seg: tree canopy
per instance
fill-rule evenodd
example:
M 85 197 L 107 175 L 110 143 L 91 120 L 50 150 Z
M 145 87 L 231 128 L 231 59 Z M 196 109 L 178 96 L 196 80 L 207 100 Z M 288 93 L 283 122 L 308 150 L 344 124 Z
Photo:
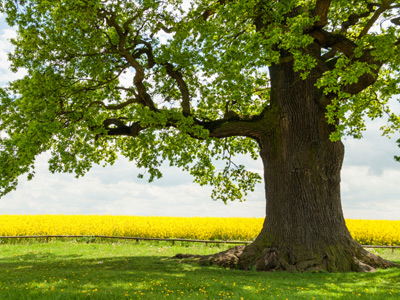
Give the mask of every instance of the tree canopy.
M 18 177 L 24 173 L 33 178 L 35 157 L 46 151 L 50 153 L 49 167 L 52 172 L 74 172 L 79 176 L 85 174 L 93 164 L 113 163 L 120 154 L 148 170 L 149 180 L 161 177 L 159 167 L 164 160 L 191 173 L 199 184 L 210 184 L 216 187 L 213 192 L 214 199 L 241 199 L 261 177 L 234 163 L 232 157 L 238 154 L 249 154 L 257 158 L 260 121 L 265 127 L 270 126 L 268 116 L 281 112 L 274 110 L 269 67 L 293 61 L 293 69 L 303 80 L 313 75 L 313 70 L 321 71 L 316 84 L 323 95 L 321 104 L 326 110 L 326 121 L 336 128 L 330 139 L 337 142 L 344 134 L 360 138 L 365 127 L 365 118 L 375 118 L 387 115 L 389 121 L 383 132 L 390 134 L 400 128 L 400 118 L 389 109 L 388 100 L 400 93 L 400 52 L 399 1 L 289 0 L 276 1 L 256 0 L 204 0 L 182 1 L 141 0 L 123 1 L 78 0 L 26 1 L 3 0 L 0 4 L 9 24 L 17 27 L 18 37 L 12 40 L 15 50 L 9 55 L 13 71 L 23 68 L 29 73 L 0 90 L 0 183 L 2 196 L 16 188 Z M 214 166 L 219 159 L 226 164 Z

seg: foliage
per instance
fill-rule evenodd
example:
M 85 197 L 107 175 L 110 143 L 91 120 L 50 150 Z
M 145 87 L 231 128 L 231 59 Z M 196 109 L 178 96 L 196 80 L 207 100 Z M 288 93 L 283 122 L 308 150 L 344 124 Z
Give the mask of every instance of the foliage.
M 281 299 L 374 299 L 398 299 L 400 295 L 398 284 L 400 280 L 400 270 L 395 268 L 369 273 L 288 273 L 276 272 L 260 274 L 259 272 L 243 272 L 214 267 L 201 267 L 195 264 L 186 263 L 164 258 L 173 256 L 178 252 L 209 254 L 215 251 L 215 247 L 193 245 L 171 246 L 163 243 L 157 244 L 152 243 L 80 244 L 69 242 L 52 242 L 45 244 L 36 243 L 25 245 L 0 245 L 0 259 L 2 263 L 2 271 L 0 275 L 0 299 L 164 299 L 256 299 L 274 298 Z M 384 252 L 383 256 L 389 258 L 388 253 Z
M 216 240 L 228 240 L 249 241 L 254 239 L 261 230 L 263 223 L 263 218 L 233 218 L 189 217 L 157 217 L 86 215 L 0 215 L 0 223 L 4 225 L 0 229 L 0 236 L 45 235 L 97 235 L 163 238 L 174 238 Z M 365 245 L 395 245 L 400 246 L 400 221 L 368 220 L 362 220 L 348 219 L 346 224 L 354 239 L 359 243 Z
M 400 78 L 398 74 L 400 63 L 399 42 L 400 26 L 390 22 L 398 13 L 400 2 L 392 0 L 351 2 L 322 0 L 270 1 L 251 0 L 241 1 L 216 0 L 170 1 L 146 0 L 118 1 L 83 0 L 27 1 L 2 0 L 0 9 L 6 13 L 8 23 L 18 28 L 18 38 L 11 40 L 16 49 L 9 55 L 13 71 L 24 68 L 29 75 L 0 90 L 0 177 L 1 195 L 16 188 L 19 175 L 34 176 L 34 160 L 42 152 L 52 153 L 49 163 L 51 172 L 74 172 L 79 176 L 83 175 L 95 164 L 112 164 L 120 153 L 148 170 L 149 181 L 162 176 L 158 168 L 164 160 L 191 173 L 197 183 L 214 185 L 213 199 L 242 199 L 260 179 L 259 175 L 245 170 L 244 166 L 236 166 L 232 161 L 235 154 L 250 153 L 253 158 L 257 156 L 259 135 L 254 134 L 254 122 L 264 117 L 271 104 L 270 66 L 292 62 L 294 71 L 304 80 L 314 72 L 318 73 L 317 86 L 326 99 L 327 120 L 337 127 L 330 139 L 337 140 L 345 133 L 361 138 L 365 118 L 390 117 L 384 132 L 389 133 L 399 129 L 400 120 L 387 106 L 388 100 L 399 92 Z M 227 162 L 221 168 L 215 162 L 220 160 Z

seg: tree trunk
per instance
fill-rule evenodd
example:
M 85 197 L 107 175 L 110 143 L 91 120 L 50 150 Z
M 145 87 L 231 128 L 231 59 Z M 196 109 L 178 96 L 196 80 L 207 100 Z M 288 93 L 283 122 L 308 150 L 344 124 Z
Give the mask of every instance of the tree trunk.
M 277 65 L 270 68 L 271 83 L 272 87 L 270 113 L 266 114 L 259 139 L 260 153 L 264 166 L 264 173 L 266 196 L 266 216 L 262 230 L 254 243 L 246 247 L 240 246 L 212 256 L 202 258 L 202 262 L 215 263 L 227 266 L 238 266 L 242 269 L 254 269 L 262 271 L 280 270 L 289 271 L 322 270 L 333 272 L 340 271 L 371 271 L 378 267 L 384 268 L 394 266 L 394 264 L 368 252 L 353 240 L 345 224 L 340 199 L 340 174 L 344 153 L 343 143 L 330 141 L 329 136 L 334 128 L 327 123 L 325 115 L 326 111 L 323 95 L 315 86 L 318 71 L 314 71 L 308 79 L 302 80 L 293 70 L 293 65 L 289 63 L 284 65 Z

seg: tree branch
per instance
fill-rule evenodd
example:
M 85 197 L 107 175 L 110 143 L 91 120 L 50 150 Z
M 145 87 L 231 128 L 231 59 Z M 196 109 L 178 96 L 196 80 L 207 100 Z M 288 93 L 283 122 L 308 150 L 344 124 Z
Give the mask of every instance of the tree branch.
M 344 54 L 350 58 L 354 53 L 355 48 L 356 50 L 357 45 L 352 41 L 341 34 L 337 34 L 331 33 L 322 29 L 314 30 L 309 33 L 323 48 L 327 49 L 332 48 Z
M 146 54 L 148 61 L 147 68 L 151 68 L 155 65 L 155 61 L 153 53 L 153 49 L 150 43 L 143 40 L 139 40 L 135 46 L 141 44 L 145 46 L 145 48 L 143 48 L 137 49 L 136 53 L 134 55 L 135 58 L 139 58 L 142 54 Z
M 104 128 L 107 130 L 107 135 L 112 136 L 128 136 L 135 137 L 142 131 L 146 129 L 146 127 L 141 127 L 140 122 L 136 122 L 129 126 L 125 125 L 122 121 L 121 119 L 107 119 L 103 121 Z M 111 126 L 116 126 L 114 127 L 109 127 Z
M 90 87 L 84 88 L 83 88 L 79 91 L 84 90 L 94 90 L 102 87 L 108 84 L 109 84 L 118 78 L 129 66 L 128 64 L 125 64 L 121 66 L 117 66 L 115 67 L 121 68 L 118 73 L 114 76 L 105 80 L 106 81 L 102 81 L 90 79 L 84 79 L 84 78 L 77 80 L 76 84 L 77 82 L 78 84 L 81 80 L 89 82 L 98 82 L 98 84 Z
M 142 101 L 141 103 L 149 108 L 154 111 L 157 110 L 153 101 L 151 97 L 147 92 L 145 85 L 143 83 L 145 77 L 145 73 L 143 68 L 136 59 L 125 47 L 126 38 L 128 37 L 129 33 L 129 24 L 130 18 L 127 22 L 125 28 L 125 32 L 123 32 L 120 26 L 116 21 L 116 15 L 111 11 L 111 17 L 107 19 L 107 16 L 104 16 L 108 25 L 114 28 L 117 32 L 119 39 L 118 51 L 127 61 L 135 70 L 135 74 L 133 82 L 136 87 L 138 91 L 139 97 Z M 143 40 L 139 43 L 145 44 Z
M 361 14 L 351 14 L 348 19 L 348 20 L 342 23 L 341 33 L 346 33 L 349 27 L 355 25 L 361 18 L 368 17 L 374 10 L 374 5 L 372 4 L 368 4 L 368 11 Z
M 196 123 L 201 126 L 205 129 L 209 131 L 209 136 L 216 138 L 223 138 L 235 136 L 244 136 L 256 139 L 257 140 L 260 138 L 262 125 L 260 124 L 265 116 L 269 109 L 265 109 L 260 115 L 251 116 L 247 117 L 241 117 L 237 115 L 230 117 L 212 121 L 202 121 L 196 120 Z
M 143 82 L 145 75 L 143 68 L 130 53 L 124 49 L 124 50 L 121 51 L 122 54 L 127 60 L 135 70 L 135 74 L 133 82 L 135 85 L 138 91 L 139 96 L 142 100 L 143 104 L 150 108 L 150 110 L 156 111 L 157 110 L 153 101 L 151 97 L 147 92 L 147 90 Z
M 384 12 L 389 8 L 389 4 L 384 3 L 387 1 L 383 1 L 384 4 L 376 10 L 372 17 L 370 18 L 368 22 L 359 35 L 358 38 L 360 38 L 368 33 L 368 32 L 380 16 L 383 12 Z
M 319 19 L 315 24 L 316 27 L 321 28 L 327 25 L 328 24 L 328 20 L 327 16 L 329 11 L 330 3 L 331 5 L 331 0 L 318 0 L 316 1 L 315 12 L 316 16 L 319 16 Z
M 199 125 L 209 132 L 209 136 L 215 138 L 223 138 L 235 136 L 244 136 L 256 139 L 260 139 L 262 126 L 259 124 L 263 119 L 265 114 L 263 112 L 262 114 L 255 116 L 244 118 L 237 116 L 211 121 L 203 121 L 196 119 L 194 119 L 196 125 Z M 114 118 L 103 120 L 103 126 L 107 131 L 107 135 L 112 136 L 126 136 L 135 137 L 142 131 L 148 128 L 140 125 L 140 122 L 136 122 L 129 126 L 124 123 L 122 119 Z M 174 119 L 168 119 L 165 125 L 159 127 L 159 129 L 171 127 L 174 128 L 178 128 L 178 120 Z M 200 137 L 194 134 L 188 133 L 191 137 L 198 139 L 204 139 L 204 137 Z
M 343 88 L 343 91 L 348 94 L 353 95 L 357 94 L 365 89 L 375 83 L 378 77 L 379 76 L 377 76 L 381 67 L 383 63 L 381 62 L 376 62 L 376 68 L 372 73 L 366 73 L 359 77 L 357 82 L 353 84 L 348 85 Z
M 113 27 L 116 31 L 119 37 L 119 43 L 118 47 L 121 49 L 123 49 L 125 45 L 126 39 L 127 36 L 129 31 L 127 32 L 123 32 L 121 27 L 119 25 L 116 20 L 116 14 L 113 12 L 109 12 L 111 16 L 110 18 L 105 17 L 106 21 L 108 25 Z
M 213 8 L 208 8 L 210 9 L 205 10 L 202 14 L 203 19 L 206 21 L 210 16 L 214 14 L 214 12 L 215 12 Z M 221 5 L 223 5 L 230 1 L 231 0 L 217 0 L 216 2 Z
M 129 32 L 129 25 L 133 23 L 138 17 L 147 10 L 150 8 L 148 7 L 146 8 L 145 8 L 141 11 L 138 12 L 133 16 L 125 21 L 123 25 L 124 30 L 124 34 L 126 34 L 126 36 Z
M 177 83 L 182 96 L 182 111 L 184 116 L 189 116 L 190 114 L 190 97 L 188 88 L 185 81 L 184 81 L 182 76 L 179 71 L 175 70 L 172 64 L 168 63 L 165 63 L 164 65 L 166 69 L 168 75 L 174 79 Z
M 142 103 L 141 99 L 136 98 L 132 98 L 120 104 L 113 104 L 107 105 L 105 104 L 101 101 L 94 101 L 89 104 L 88 108 L 95 105 L 99 105 L 103 107 L 108 110 L 116 110 L 121 109 L 131 104 L 136 103 Z
M 332 50 L 339 52 L 349 57 L 353 61 L 365 62 L 372 66 L 373 64 L 377 67 L 370 73 L 366 73 L 359 77 L 357 82 L 343 87 L 342 91 L 353 95 L 358 93 L 374 83 L 377 79 L 377 75 L 383 63 L 376 60 L 371 54 L 371 49 L 367 50 L 359 57 L 355 58 L 354 52 L 357 47 L 356 43 L 355 43 L 341 34 L 334 34 L 320 29 L 310 33 L 322 47 L 327 49 L 332 48 L 328 53 L 334 53 Z M 334 64 L 336 60 L 333 60 L 324 64 L 330 69 L 335 66 L 329 64 Z

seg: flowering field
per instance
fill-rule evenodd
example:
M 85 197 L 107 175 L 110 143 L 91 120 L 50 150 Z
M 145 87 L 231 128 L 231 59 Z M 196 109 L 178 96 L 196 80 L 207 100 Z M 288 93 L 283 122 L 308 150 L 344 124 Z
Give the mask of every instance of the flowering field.
M 0 236 L 45 235 L 93 235 L 126 236 L 160 238 L 176 238 L 218 240 L 240 240 L 245 241 L 254 239 L 262 228 L 263 218 L 233 218 L 189 217 L 150 217 L 128 216 L 72 215 L 0 215 Z M 353 238 L 361 244 L 378 245 L 400 245 L 400 221 L 368 220 L 345 220 Z

